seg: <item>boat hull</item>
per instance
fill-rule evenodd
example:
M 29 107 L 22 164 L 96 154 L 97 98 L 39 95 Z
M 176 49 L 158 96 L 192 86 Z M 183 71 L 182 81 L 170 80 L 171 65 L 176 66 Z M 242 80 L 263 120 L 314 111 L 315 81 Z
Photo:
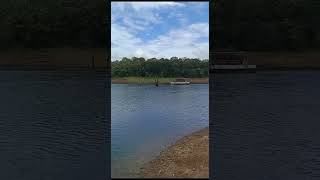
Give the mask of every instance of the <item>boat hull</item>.
M 170 82 L 171 85 L 189 85 L 191 83 L 189 82 Z

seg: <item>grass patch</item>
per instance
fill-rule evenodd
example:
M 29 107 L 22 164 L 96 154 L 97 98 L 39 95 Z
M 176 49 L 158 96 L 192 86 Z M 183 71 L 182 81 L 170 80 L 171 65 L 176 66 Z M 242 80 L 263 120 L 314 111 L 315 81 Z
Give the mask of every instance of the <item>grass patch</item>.
M 155 78 L 149 77 L 116 77 L 112 78 L 112 83 L 117 84 L 154 84 L 155 82 Z M 208 83 L 208 78 L 189 78 L 191 82 L 191 83 L 196 84 L 204 84 Z M 175 80 L 177 78 L 158 78 L 159 84 L 169 84 L 170 82 Z

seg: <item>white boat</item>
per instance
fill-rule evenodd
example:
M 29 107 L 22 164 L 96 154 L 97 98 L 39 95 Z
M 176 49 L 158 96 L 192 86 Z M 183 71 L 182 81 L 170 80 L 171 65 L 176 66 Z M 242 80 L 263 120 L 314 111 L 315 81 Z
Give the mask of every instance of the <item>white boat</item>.
M 173 85 L 189 85 L 190 83 L 190 82 L 183 78 L 179 78 L 174 81 L 171 81 L 170 84 Z

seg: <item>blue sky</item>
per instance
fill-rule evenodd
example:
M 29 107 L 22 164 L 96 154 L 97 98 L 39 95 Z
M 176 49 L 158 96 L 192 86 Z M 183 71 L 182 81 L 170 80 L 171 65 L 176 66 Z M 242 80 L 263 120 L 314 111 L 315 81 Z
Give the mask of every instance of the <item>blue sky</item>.
M 208 2 L 173 2 L 112 2 L 111 11 L 111 37 L 112 47 L 111 54 L 112 60 L 118 60 L 124 57 L 141 57 L 150 58 L 154 57 L 159 58 L 169 58 L 174 56 L 179 57 L 185 57 L 207 59 L 209 54 L 209 13 Z

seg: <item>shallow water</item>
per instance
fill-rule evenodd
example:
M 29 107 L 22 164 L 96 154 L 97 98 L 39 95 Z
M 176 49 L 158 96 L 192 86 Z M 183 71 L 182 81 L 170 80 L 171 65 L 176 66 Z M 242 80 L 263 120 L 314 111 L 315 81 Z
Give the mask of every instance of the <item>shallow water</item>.
M 159 154 L 159 152 L 180 138 L 192 132 L 208 126 L 208 96 L 208 84 L 197 85 L 179 86 L 161 85 L 157 87 L 153 85 L 136 85 L 112 84 L 111 117 L 112 122 L 111 127 L 112 132 L 111 137 L 112 159 L 111 163 L 112 169 L 112 177 L 136 177 L 140 167 Z
M 259 72 L 251 74 L 221 74 L 211 75 L 210 80 L 211 85 L 210 90 L 211 95 L 210 113 L 211 123 L 210 134 L 211 142 L 210 146 L 212 158 L 211 160 L 213 173 L 210 178 L 220 179 L 279 180 L 288 179 L 292 180 L 301 179 L 320 179 L 320 116 L 320 71 L 271 71 L 269 72 Z
M 0 180 L 7 180 L 29 179 L 36 180 L 68 180 L 75 179 L 79 180 L 96 179 L 98 180 L 107 178 L 106 169 L 106 152 L 107 148 L 106 144 L 107 126 L 105 110 L 106 106 L 106 95 L 105 91 L 106 85 L 106 79 L 104 74 L 90 73 L 72 73 L 37 71 L 0 71 Z

